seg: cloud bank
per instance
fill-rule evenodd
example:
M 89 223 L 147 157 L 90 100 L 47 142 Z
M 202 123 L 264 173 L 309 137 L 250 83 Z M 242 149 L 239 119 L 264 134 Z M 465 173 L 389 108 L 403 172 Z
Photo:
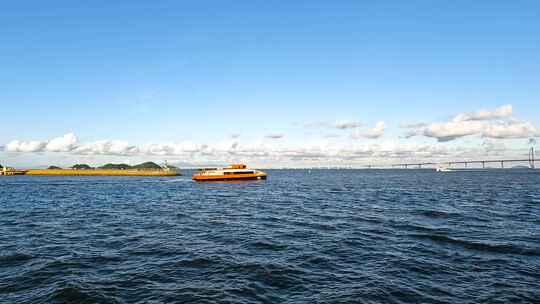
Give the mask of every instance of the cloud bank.
M 409 125 L 403 127 L 412 129 L 406 133 L 406 137 L 423 136 L 436 139 L 440 142 L 448 142 L 466 136 L 477 135 L 484 138 L 507 139 L 511 139 L 526 138 L 538 136 L 539 131 L 532 123 L 521 121 L 512 117 L 513 110 L 511 105 L 504 105 L 493 110 L 483 110 L 476 112 L 457 114 L 447 122 L 423 123 L 413 126 Z
M 76 156 L 132 156 L 145 157 L 149 156 L 206 161 L 226 161 L 234 159 L 253 161 L 259 159 L 279 162 L 280 161 L 356 161 L 376 159 L 390 160 L 397 159 L 401 160 L 406 159 L 455 157 L 488 151 L 495 152 L 500 152 L 493 148 L 496 142 L 481 148 L 481 150 L 461 147 L 450 147 L 445 145 L 433 144 L 403 143 L 392 141 L 376 143 L 360 143 L 356 141 L 335 142 L 326 140 L 306 142 L 289 145 L 280 142 L 260 140 L 246 143 L 242 143 L 235 139 L 230 139 L 212 144 L 201 144 L 188 141 L 180 142 L 149 143 L 141 145 L 133 145 L 126 141 L 116 140 L 104 140 L 87 143 L 80 143 L 72 132 L 63 136 L 44 141 L 25 141 L 15 140 L 7 144 L 5 151 L 9 153 L 34 152 L 64 153 Z M 379 137 L 385 125 L 381 122 L 371 129 L 366 130 L 362 136 Z
M 8 152 L 69 152 L 73 150 L 77 143 L 77 139 L 74 133 L 69 133 L 61 137 L 54 138 L 48 141 L 25 141 L 15 140 L 10 142 L 5 146 L 4 150 Z
M 513 117 L 512 105 L 505 105 L 492 110 L 485 110 L 457 114 L 445 121 L 429 123 L 422 122 L 411 124 L 400 125 L 406 132 L 406 138 L 419 136 L 437 139 L 435 143 L 417 143 L 407 139 L 389 138 L 383 140 L 387 127 L 384 121 L 380 121 L 370 128 L 362 128 L 359 122 L 341 121 L 326 125 L 335 130 L 350 130 L 350 137 L 341 136 L 336 134 L 321 134 L 318 140 L 307 139 L 296 142 L 288 143 L 284 140 L 284 134 L 270 134 L 251 142 L 240 140 L 239 136 L 227 136 L 226 140 L 209 144 L 187 141 L 177 142 L 173 141 L 135 145 L 123 140 L 113 140 L 109 139 L 91 142 L 80 142 L 73 132 L 47 140 L 14 140 L 4 145 L 3 151 L 9 154 L 26 153 L 59 153 L 63 155 L 98 157 L 104 156 L 141 157 L 166 157 L 172 159 L 192 160 L 201 162 L 216 161 L 228 162 L 234 160 L 250 162 L 254 160 L 267 161 L 271 163 L 313 161 L 355 162 L 377 160 L 393 162 L 398 158 L 400 162 L 407 160 L 476 157 L 480 155 L 501 155 L 512 150 L 501 140 L 510 139 L 527 139 L 529 144 L 534 144 L 539 131 L 532 123 L 519 120 Z M 483 143 L 479 142 L 477 146 L 457 146 L 453 144 L 441 144 L 467 136 L 476 136 L 483 139 Z

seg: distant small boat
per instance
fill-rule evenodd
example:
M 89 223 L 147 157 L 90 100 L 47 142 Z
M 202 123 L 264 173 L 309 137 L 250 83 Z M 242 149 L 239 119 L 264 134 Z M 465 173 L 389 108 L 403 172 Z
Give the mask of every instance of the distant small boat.
M 436 172 L 453 172 L 454 170 L 448 168 L 438 167 L 437 169 L 436 167 Z
M 200 169 L 193 173 L 192 179 L 196 181 L 224 181 L 247 180 L 257 180 L 266 179 L 267 175 L 265 172 L 258 170 L 252 169 L 248 169 L 246 165 L 242 164 L 235 164 L 222 168 L 204 168 Z

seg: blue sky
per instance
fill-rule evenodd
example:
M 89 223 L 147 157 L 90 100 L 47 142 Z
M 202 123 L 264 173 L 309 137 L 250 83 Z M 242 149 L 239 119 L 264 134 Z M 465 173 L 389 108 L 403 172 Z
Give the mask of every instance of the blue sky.
M 49 161 L 135 161 L 146 158 L 165 158 L 188 163 L 241 160 L 268 165 L 274 163 L 290 165 L 318 162 L 346 164 L 360 164 L 375 159 L 391 163 L 396 157 L 389 154 L 362 154 L 357 151 L 381 151 L 383 145 L 414 150 L 420 145 L 428 145 L 432 151 L 453 150 L 466 151 L 469 158 L 489 156 L 485 145 L 499 146 L 498 153 L 509 154 L 518 149 L 526 149 L 529 138 L 538 135 L 540 89 L 540 4 L 536 1 L 363 1 L 160 1 L 94 1 L 84 4 L 68 1 L 19 1 L 3 4 L 0 14 L 0 101 L 4 115 L 0 131 L 1 159 L 17 165 L 43 164 Z M 450 122 L 457 114 L 496 110 L 503 105 L 511 105 L 511 113 L 482 120 L 484 125 L 451 125 L 442 127 L 474 129 L 465 135 L 442 141 L 430 124 Z M 69 149 L 46 149 L 46 142 L 70 133 L 76 136 Z M 90 149 L 88 145 L 106 141 L 121 141 L 137 148 L 129 150 Z M 143 145 L 192 144 L 199 148 L 150 152 Z M 402 126 L 408 123 L 425 123 L 412 138 Z M 384 131 L 378 136 L 364 136 L 379 122 L 384 122 Z M 12 142 L 41 141 L 34 149 L 21 148 Z M 436 154 L 416 154 L 402 156 L 408 159 L 433 158 Z M 342 122 L 358 122 L 355 128 L 338 128 Z M 340 157 L 340 149 L 353 151 L 355 156 Z M 482 133 L 486 127 L 495 131 Z

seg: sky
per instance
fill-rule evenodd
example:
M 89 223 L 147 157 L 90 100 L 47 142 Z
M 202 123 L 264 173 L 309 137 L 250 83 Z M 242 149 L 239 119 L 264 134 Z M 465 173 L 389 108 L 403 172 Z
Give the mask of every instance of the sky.
M 540 132 L 540 1 L 149 1 L 95 1 L 84 3 L 71 1 L 14 1 L 3 3 L 0 13 L 0 164 L 21 167 L 56 165 L 67 166 L 80 161 L 96 165 L 108 162 L 135 163 L 146 160 L 189 166 L 242 162 L 262 167 L 363 166 L 406 162 L 464 159 L 490 159 L 525 156 Z

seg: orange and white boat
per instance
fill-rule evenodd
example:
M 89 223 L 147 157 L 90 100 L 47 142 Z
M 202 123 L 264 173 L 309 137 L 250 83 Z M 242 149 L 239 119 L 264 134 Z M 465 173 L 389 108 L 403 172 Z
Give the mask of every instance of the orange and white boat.
M 267 175 L 265 172 L 258 170 L 253 169 L 249 169 L 243 164 L 235 164 L 222 168 L 203 168 L 196 171 L 192 174 L 192 179 L 196 181 L 223 181 L 246 180 L 255 180 L 266 179 Z

